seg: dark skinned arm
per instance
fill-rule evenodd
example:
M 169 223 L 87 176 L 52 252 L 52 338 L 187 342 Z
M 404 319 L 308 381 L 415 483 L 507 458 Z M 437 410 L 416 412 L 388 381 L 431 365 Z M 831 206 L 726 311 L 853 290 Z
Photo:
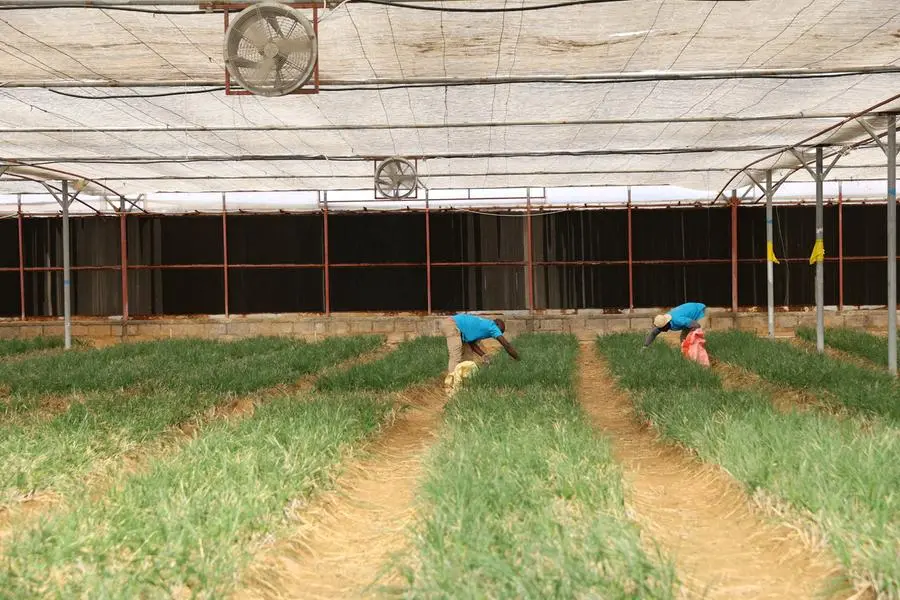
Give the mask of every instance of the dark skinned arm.
M 485 352 L 484 351 L 477 342 L 470 342 L 468 344 L 473 351 L 480 357 L 484 357 L 485 356 Z
M 501 336 L 496 339 L 503 347 L 510 356 L 515 360 L 520 360 L 519 356 L 515 348 L 511 344 L 504 336 Z
M 644 344 L 644 348 L 649 347 L 653 342 L 656 338 L 663 330 L 654 327 L 649 333 L 646 338 Z

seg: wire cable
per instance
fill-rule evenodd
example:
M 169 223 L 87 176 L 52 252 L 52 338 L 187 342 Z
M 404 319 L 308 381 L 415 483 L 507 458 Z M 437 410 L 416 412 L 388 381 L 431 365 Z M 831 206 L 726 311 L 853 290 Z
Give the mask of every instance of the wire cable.
M 532 78 L 520 80 L 495 82 L 491 81 L 472 81 L 394 84 L 382 85 L 374 84 L 352 85 L 320 85 L 319 92 L 341 92 L 382 91 L 435 88 L 493 86 L 518 84 L 531 85 L 612 85 L 622 83 L 642 83 L 652 81 L 671 80 L 663 75 L 657 79 L 639 78 L 580 79 L 567 80 Z M 862 77 L 879 74 L 895 74 L 900 72 L 897 67 L 885 67 L 884 71 L 851 71 L 835 73 L 782 74 L 715 74 L 680 77 L 679 80 L 697 81 L 702 80 L 755 79 L 779 79 L 783 80 L 804 79 L 819 79 L 849 77 Z M 68 92 L 51 87 L 45 88 L 53 93 L 76 99 L 115 99 L 163 97 L 187 94 L 200 94 L 225 91 L 224 85 L 191 90 L 137 94 L 121 94 L 101 96 L 91 96 Z M 84 87 L 97 87 L 91 83 Z

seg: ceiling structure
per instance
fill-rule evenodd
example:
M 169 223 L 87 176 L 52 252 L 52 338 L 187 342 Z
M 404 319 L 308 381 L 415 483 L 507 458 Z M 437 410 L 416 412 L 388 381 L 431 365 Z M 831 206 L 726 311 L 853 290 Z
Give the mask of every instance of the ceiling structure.
M 809 158 L 815 145 L 824 145 L 827 164 L 840 155 L 828 180 L 884 180 L 886 157 L 867 129 L 883 136 L 887 112 L 900 111 L 900 9 L 895 0 L 422 0 L 403 2 L 368 0 L 317 3 L 320 93 L 273 97 L 225 94 L 223 2 L 211 7 L 184 1 L 100 0 L 73 2 L 0 0 L 0 173 L 0 195 L 43 191 L 35 180 L 70 177 L 87 198 L 104 194 L 131 198 L 161 192 L 264 192 L 317 190 L 372 190 L 376 161 L 397 155 L 415 161 L 421 181 L 429 190 L 601 186 L 681 186 L 714 201 L 721 193 L 751 185 L 747 171 L 776 169 L 776 181 L 792 172 L 791 181 L 813 181 L 797 157 Z

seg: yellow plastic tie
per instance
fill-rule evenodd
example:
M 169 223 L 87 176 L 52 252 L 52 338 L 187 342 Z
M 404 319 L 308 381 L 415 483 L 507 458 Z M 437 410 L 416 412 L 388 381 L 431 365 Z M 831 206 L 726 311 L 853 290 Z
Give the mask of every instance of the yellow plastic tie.
M 823 240 L 817 238 L 809 260 L 810 265 L 820 262 L 824 262 L 825 253 Z
M 773 242 L 767 242 L 767 260 L 775 264 L 779 264 L 781 262 L 777 258 L 774 252 L 773 246 Z

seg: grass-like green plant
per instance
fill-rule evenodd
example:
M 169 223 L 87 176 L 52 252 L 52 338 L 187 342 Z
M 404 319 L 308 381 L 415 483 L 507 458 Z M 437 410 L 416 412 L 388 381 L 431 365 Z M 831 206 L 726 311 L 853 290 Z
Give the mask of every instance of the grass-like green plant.
M 358 365 L 326 375 L 318 379 L 316 388 L 322 391 L 342 391 L 367 390 L 394 391 L 438 377 L 446 369 L 447 359 L 446 343 L 444 337 L 419 337 L 402 343 L 388 355 L 374 362 Z
M 260 337 L 228 342 L 194 339 L 180 339 L 119 345 L 97 350 L 74 351 L 61 354 L 43 356 L 7 364 L 0 363 L 0 387 L 6 387 L 10 396 L 5 400 L 0 399 L 0 411 L 27 408 L 36 404 L 38 398 L 45 395 L 113 391 L 135 387 L 146 393 L 165 391 L 200 393 L 243 393 L 294 380 L 304 375 L 316 372 L 337 362 L 377 348 L 384 340 L 381 336 L 332 337 L 316 343 L 288 338 Z
M 607 442 L 594 434 L 575 398 L 573 381 L 577 344 L 571 336 L 534 335 L 516 338 L 523 357 L 522 363 L 495 361 L 458 392 L 446 409 L 445 431 L 428 460 L 428 473 L 421 492 L 425 508 L 413 533 L 415 557 L 407 559 L 405 596 L 415 598 L 579 598 L 673 598 L 676 582 L 672 565 L 658 556 L 648 556 L 640 546 L 638 529 L 626 519 L 621 474 Z M 518 370 L 507 375 L 494 373 L 505 368 Z
M 0 357 L 6 357 L 44 350 L 54 349 L 63 347 L 64 343 L 63 338 L 51 337 L 35 337 L 26 339 L 6 339 L 0 340 Z
M 826 345 L 855 356 L 869 360 L 875 365 L 886 366 L 888 359 L 888 345 L 886 337 L 880 337 L 861 330 L 843 327 L 826 329 L 825 341 Z M 817 338 L 815 329 L 808 327 L 798 327 L 797 336 L 809 342 L 815 342 Z
M 578 342 L 573 336 L 542 333 L 528 333 L 516 337 L 512 342 L 520 355 L 521 361 L 512 360 L 505 351 L 501 350 L 492 356 L 492 368 L 480 369 L 468 384 L 473 387 L 510 388 L 521 388 L 536 385 L 569 388 L 572 384 L 573 371 L 570 367 L 578 354 Z
M 822 393 L 819 399 L 826 404 L 830 403 L 855 413 L 878 416 L 894 423 L 900 423 L 900 388 L 890 375 L 797 347 L 787 342 L 764 339 L 747 332 L 732 331 L 728 332 L 713 332 L 708 335 L 708 349 L 715 358 L 742 366 L 775 383 Z
M 722 386 L 719 377 L 712 371 L 686 362 L 679 353 L 674 351 L 665 344 L 659 341 L 642 351 L 643 340 L 639 335 L 628 333 L 615 333 L 598 337 L 596 342 L 597 346 L 611 363 L 621 384 L 628 389 L 637 391 L 677 385 L 680 389 L 714 389 Z M 673 377 L 677 377 L 677 382 L 672 381 Z
M 29 414 L 20 414 L 0 423 L 0 504 L 21 493 L 49 488 L 62 492 L 78 489 L 84 474 L 99 469 L 98 461 L 114 461 L 115 457 L 153 439 L 170 427 L 184 422 L 208 408 L 223 402 L 231 391 L 250 392 L 280 383 L 292 383 L 300 376 L 317 372 L 326 367 L 357 356 L 378 344 L 378 338 L 330 338 L 314 344 L 299 343 L 285 345 L 277 340 L 252 340 L 245 347 L 228 348 L 246 360 L 232 360 L 229 365 L 235 372 L 219 374 L 217 365 L 197 365 L 196 360 L 172 367 L 166 387 L 126 392 L 93 392 L 72 402 L 67 409 L 47 420 L 31 419 Z M 243 381 L 236 379 L 236 373 L 246 375 Z M 276 345 L 277 350 L 267 350 L 269 343 Z M 249 353 L 249 346 L 259 351 Z M 255 366 L 260 372 L 251 372 Z
M 262 406 L 253 417 L 237 422 L 218 422 L 180 451 L 154 461 L 146 472 L 123 478 L 102 499 L 77 498 L 70 510 L 18 531 L 4 543 L 0 572 L 0 587 L 7 598 L 168 598 L 172 597 L 223 598 L 235 586 L 237 576 L 259 539 L 278 530 L 284 520 L 283 511 L 291 500 L 304 499 L 331 481 L 345 451 L 376 431 L 390 407 L 371 394 L 320 394 L 313 399 L 285 395 Z
M 753 390 L 727 391 L 715 386 L 699 388 L 686 383 L 703 368 L 681 358 L 673 348 L 660 348 L 660 352 L 672 354 L 672 360 L 664 364 L 654 360 L 646 362 L 639 350 L 639 335 L 599 339 L 598 350 L 606 357 L 619 383 L 633 391 L 639 415 L 653 423 L 662 435 L 696 451 L 701 459 L 721 465 L 753 494 L 760 492 L 789 508 L 792 520 L 812 525 L 825 534 L 832 550 L 848 571 L 857 578 L 872 582 L 885 597 L 899 597 L 900 589 L 900 497 L 900 438 L 892 424 L 868 423 L 865 434 L 855 419 L 840 420 L 815 411 L 780 413 L 765 396 Z M 643 385 L 634 373 L 642 367 L 664 370 L 667 376 L 654 386 Z M 710 340 L 711 352 L 721 352 L 719 344 Z

